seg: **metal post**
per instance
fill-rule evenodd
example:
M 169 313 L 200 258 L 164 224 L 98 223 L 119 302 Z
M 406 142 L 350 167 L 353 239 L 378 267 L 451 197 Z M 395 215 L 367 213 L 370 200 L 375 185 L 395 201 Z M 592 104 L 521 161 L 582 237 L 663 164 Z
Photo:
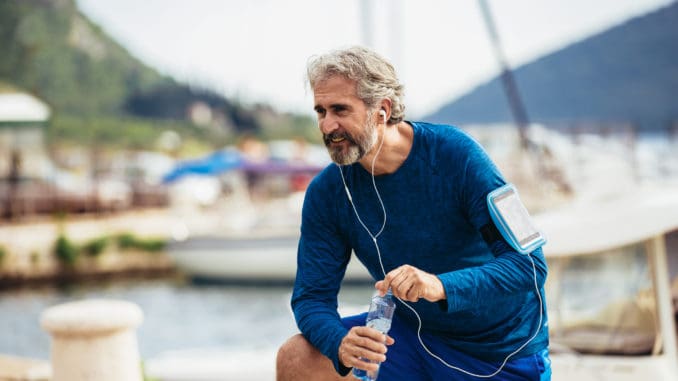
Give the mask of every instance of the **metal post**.
M 658 317 L 663 344 L 663 355 L 667 357 L 674 368 L 674 375 L 678 371 L 677 367 L 678 357 L 678 345 L 676 339 L 676 327 L 675 325 L 669 276 L 668 272 L 667 255 L 665 241 L 664 234 L 653 237 L 647 244 L 652 271 L 654 272 L 654 286 Z

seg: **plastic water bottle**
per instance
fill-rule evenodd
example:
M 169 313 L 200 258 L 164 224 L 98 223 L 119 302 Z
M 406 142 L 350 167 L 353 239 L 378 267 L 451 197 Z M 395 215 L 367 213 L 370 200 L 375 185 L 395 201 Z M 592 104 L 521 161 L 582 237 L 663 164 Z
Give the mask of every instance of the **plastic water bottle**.
M 386 335 L 390 329 L 393 315 L 395 308 L 395 301 L 390 288 L 384 296 L 376 295 L 372 298 L 366 321 L 366 326 L 376 329 Z M 359 380 L 366 381 L 374 381 L 377 379 L 379 370 L 373 372 L 369 372 L 358 368 L 353 368 L 353 376 Z

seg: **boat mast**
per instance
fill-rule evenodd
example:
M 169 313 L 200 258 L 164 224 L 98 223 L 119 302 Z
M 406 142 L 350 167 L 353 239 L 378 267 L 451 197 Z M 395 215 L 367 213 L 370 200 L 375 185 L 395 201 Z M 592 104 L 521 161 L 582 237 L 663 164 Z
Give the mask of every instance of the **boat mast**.
M 548 180 L 557 185 L 560 190 L 570 194 L 571 188 L 564 178 L 561 169 L 556 167 L 546 168 L 546 162 L 548 159 L 541 149 L 531 142 L 527 133 L 527 129 L 530 125 L 528 114 L 512 72 L 505 55 L 502 46 L 487 0 L 478 0 L 482 15 L 488 32 L 495 57 L 501 68 L 501 80 L 509 105 L 514 121 L 518 129 L 521 149 L 528 153 L 530 160 L 536 167 L 537 175 L 541 178 Z
M 499 36 L 497 32 L 493 18 L 488 5 L 487 0 L 479 0 L 481 11 L 490 39 L 495 57 L 501 68 L 501 76 L 502 84 L 508 100 L 511 112 L 519 133 L 521 147 L 524 149 L 529 149 L 529 140 L 527 136 L 527 129 L 529 125 L 529 120 L 526 109 L 524 105 L 511 70 L 506 59 Z

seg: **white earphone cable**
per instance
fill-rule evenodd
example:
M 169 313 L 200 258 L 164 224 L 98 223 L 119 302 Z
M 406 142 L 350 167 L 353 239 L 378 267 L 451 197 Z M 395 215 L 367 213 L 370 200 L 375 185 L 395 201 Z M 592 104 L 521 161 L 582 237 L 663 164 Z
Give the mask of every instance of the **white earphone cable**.
M 374 168 L 376 160 L 384 143 L 386 130 L 384 130 L 378 149 L 371 163 L 372 182 L 380 205 L 383 213 L 383 221 L 381 227 L 377 233 L 373 234 L 360 217 L 344 177 L 341 165 L 337 165 L 339 168 L 342 181 L 348 198 L 355 214 L 358 220 L 361 225 L 371 238 L 376 248 L 381 269 L 385 276 L 386 272 L 383 264 L 377 239 L 380 236 L 384 229 L 386 224 L 387 218 L 386 210 L 381 197 L 377 189 L 374 173 Z

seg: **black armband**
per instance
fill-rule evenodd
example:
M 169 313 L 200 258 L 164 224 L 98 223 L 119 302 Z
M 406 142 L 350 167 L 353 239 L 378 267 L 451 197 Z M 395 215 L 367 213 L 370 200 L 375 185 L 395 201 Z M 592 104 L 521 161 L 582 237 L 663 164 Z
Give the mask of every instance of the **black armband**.
M 503 238 L 501 234 L 496 227 L 494 223 L 490 222 L 481 227 L 480 230 L 482 237 L 488 245 L 490 245 L 495 242 Z

